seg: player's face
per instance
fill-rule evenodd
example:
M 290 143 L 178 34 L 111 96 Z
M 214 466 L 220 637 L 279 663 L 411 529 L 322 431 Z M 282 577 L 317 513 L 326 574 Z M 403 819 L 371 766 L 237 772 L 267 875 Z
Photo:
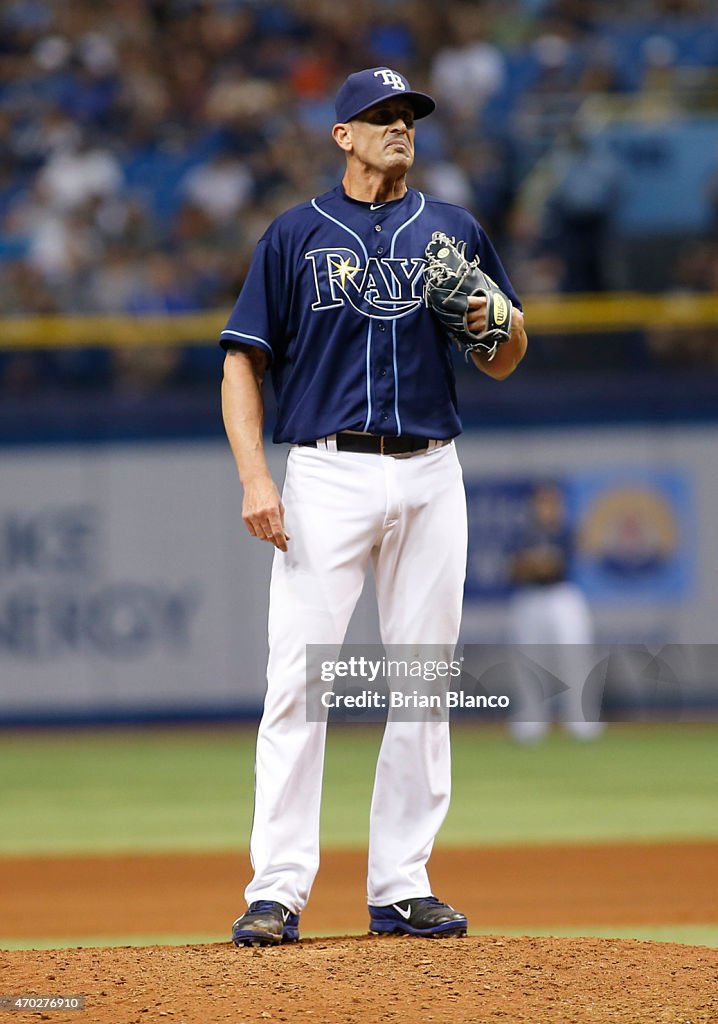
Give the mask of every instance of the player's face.
M 413 108 L 406 102 L 398 98 L 381 102 L 359 115 L 351 124 L 352 149 L 355 156 L 365 164 L 382 172 L 406 172 L 414 163 L 414 141 L 415 133 Z

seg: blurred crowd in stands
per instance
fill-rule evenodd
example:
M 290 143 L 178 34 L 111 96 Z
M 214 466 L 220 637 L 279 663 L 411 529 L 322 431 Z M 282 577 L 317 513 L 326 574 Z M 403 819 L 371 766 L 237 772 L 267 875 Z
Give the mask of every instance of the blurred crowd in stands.
M 620 287 L 609 253 L 622 176 L 618 162 L 585 146 L 585 116 L 607 102 L 626 102 L 649 118 L 685 108 L 718 107 L 718 13 L 716 0 L 360 0 L 89 0 L 5 0 L 0 7 L 0 306 L 4 315 L 59 312 L 164 313 L 229 307 L 235 299 L 256 241 L 275 214 L 336 184 L 342 164 L 330 135 L 335 91 L 348 72 L 364 66 L 395 65 L 440 101 L 438 113 L 420 125 L 413 185 L 469 207 L 493 235 L 520 293 L 598 291 Z M 675 285 L 700 291 L 714 289 L 718 276 L 718 230 L 683 247 L 676 258 Z M 718 183 L 713 193 L 718 222 Z

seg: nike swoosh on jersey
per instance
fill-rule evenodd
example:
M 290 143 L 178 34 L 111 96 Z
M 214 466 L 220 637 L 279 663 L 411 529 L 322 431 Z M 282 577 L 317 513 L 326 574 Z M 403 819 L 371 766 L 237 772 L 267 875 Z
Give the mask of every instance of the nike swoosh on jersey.
M 396 904 L 392 904 L 393 908 L 405 919 L 408 920 L 411 914 L 411 905 L 409 904 L 406 910 L 405 910 Z
M 387 203 L 383 203 L 379 204 L 370 204 L 370 210 L 377 210 L 383 207 Z

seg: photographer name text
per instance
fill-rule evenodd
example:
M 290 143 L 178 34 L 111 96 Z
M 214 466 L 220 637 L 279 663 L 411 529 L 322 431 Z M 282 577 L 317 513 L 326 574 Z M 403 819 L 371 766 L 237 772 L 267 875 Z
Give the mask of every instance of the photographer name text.
M 440 694 L 426 694 L 416 690 L 409 692 L 393 690 L 389 693 L 369 689 L 345 694 L 326 690 L 320 695 L 323 708 L 370 709 L 505 709 L 510 706 L 510 698 L 506 695 L 493 695 L 466 693 L 461 690 L 449 690 Z

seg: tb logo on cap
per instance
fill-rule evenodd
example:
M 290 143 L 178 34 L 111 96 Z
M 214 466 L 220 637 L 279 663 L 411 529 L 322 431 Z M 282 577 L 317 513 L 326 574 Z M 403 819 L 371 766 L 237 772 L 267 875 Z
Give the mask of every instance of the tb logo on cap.
M 389 87 L 397 91 L 406 91 L 406 86 L 401 76 L 397 73 L 391 70 L 385 69 L 381 69 L 374 72 L 374 77 L 381 77 L 384 86 Z

